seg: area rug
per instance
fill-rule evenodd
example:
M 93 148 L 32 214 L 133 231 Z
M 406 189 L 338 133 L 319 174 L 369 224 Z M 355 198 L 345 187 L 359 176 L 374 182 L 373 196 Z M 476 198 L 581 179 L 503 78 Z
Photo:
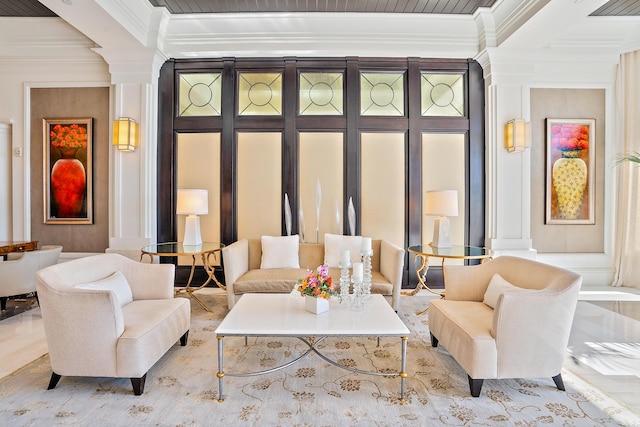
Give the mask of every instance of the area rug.
M 174 346 L 148 373 L 144 395 L 134 396 L 128 379 L 63 377 L 54 390 L 46 391 L 51 371 L 46 355 L 0 381 L 0 425 L 15 426 L 88 425 L 113 426 L 153 425 L 158 426 L 426 426 L 437 425 L 460 426 L 640 426 L 640 418 L 612 399 L 568 371 L 562 372 L 567 392 L 558 391 L 550 378 L 486 380 L 479 398 L 470 397 L 466 375 L 443 347 L 432 348 L 429 341 L 428 316 L 415 316 L 428 302 L 428 296 L 401 297 L 399 315 L 411 331 L 408 342 L 407 359 L 406 400 L 400 401 L 400 379 L 353 373 L 329 364 L 313 353 L 283 370 L 255 377 L 224 377 L 224 402 L 218 402 L 216 327 L 227 312 L 225 295 L 216 294 L 202 297 L 214 312 L 208 314 L 192 301 L 192 324 L 188 347 Z M 268 369 L 293 359 L 307 347 L 297 339 L 265 338 L 229 338 L 225 339 L 225 370 L 237 372 Z M 342 339 L 329 338 L 319 346 L 323 353 L 345 365 L 380 372 L 399 369 L 400 340 L 387 338 L 380 341 L 366 338 Z

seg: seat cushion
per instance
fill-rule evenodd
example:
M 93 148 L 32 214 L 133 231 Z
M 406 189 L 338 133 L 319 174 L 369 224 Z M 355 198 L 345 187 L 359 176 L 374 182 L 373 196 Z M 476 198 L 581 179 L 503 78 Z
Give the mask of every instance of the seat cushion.
M 116 351 L 117 377 L 140 378 L 167 352 L 190 327 L 190 299 L 180 298 L 157 300 L 136 300 L 124 306 L 122 310 L 125 328 L 118 341 Z

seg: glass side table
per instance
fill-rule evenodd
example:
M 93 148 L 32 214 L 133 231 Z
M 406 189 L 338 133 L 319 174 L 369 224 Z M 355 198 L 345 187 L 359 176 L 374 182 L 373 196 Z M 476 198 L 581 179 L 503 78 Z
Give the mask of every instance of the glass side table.
M 211 313 L 211 310 L 193 293 L 203 288 L 213 281 L 221 289 L 226 290 L 225 286 L 219 282 L 215 276 L 215 272 L 214 263 L 220 259 L 218 257 L 225 244 L 210 242 L 204 242 L 199 245 L 186 245 L 176 242 L 160 243 L 146 246 L 141 249 L 141 253 L 140 260 L 142 261 L 145 255 L 150 257 L 151 259 L 155 256 L 164 257 L 171 257 L 190 256 L 192 259 L 191 269 L 188 281 L 185 287 L 175 288 L 175 296 L 185 293 L 199 303 L 202 308 Z M 196 265 L 196 259 L 199 255 L 201 259 L 205 270 L 209 278 L 202 284 L 195 287 L 191 287 Z
M 444 298 L 446 292 L 442 291 L 437 291 L 430 288 L 427 283 L 427 272 L 429 268 L 429 257 L 435 257 L 442 258 L 442 265 L 443 267 L 446 259 L 462 259 L 466 260 L 475 259 L 480 259 L 481 263 L 493 257 L 493 251 L 486 248 L 472 246 L 454 245 L 450 248 L 441 248 L 433 247 L 429 244 L 422 244 L 408 247 L 408 252 L 414 254 L 414 260 L 421 259 L 420 264 L 416 271 L 418 280 L 418 284 L 414 290 L 409 292 L 403 292 L 404 295 L 414 296 L 423 288 L 432 293 Z M 428 309 L 428 308 L 416 314 L 423 315 Z

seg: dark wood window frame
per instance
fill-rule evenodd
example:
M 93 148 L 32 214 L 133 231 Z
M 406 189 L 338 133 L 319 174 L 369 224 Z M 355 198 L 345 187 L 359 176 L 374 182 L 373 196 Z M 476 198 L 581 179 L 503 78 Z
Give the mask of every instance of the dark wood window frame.
M 220 233 L 222 243 L 229 244 L 237 240 L 236 189 L 236 136 L 239 131 L 280 131 L 283 136 L 282 159 L 282 194 L 298 195 L 298 133 L 306 131 L 343 131 L 346 142 L 344 146 L 344 206 L 348 204 L 347 195 L 352 196 L 356 212 L 360 212 L 360 133 L 365 132 L 405 132 L 405 213 L 406 217 L 405 246 L 422 243 L 422 206 L 421 159 L 423 133 L 463 133 L 465 137 L 465 181 L 466 187 L 465 222 L 465 245 L 484 246 L 485 234 L 485 142 L 484 113 L 484 82 L 481 66 L 472 60 L 407 58 L 305 58 L 272 58 L 173 59 L 166 62 L 161 69 L 159 81 L 158 170 L 158 191 L 157 234 L 158 242 L 177 241 L 177 229 L 175 209 L 176 189 L 176 142 L 178 133 L 195 133 L 216 132 L 221 134 L 221 168 Z M 238 116 L 236 112 L 237 77 L 239 72 L 283 72 L 283 116 Z M 344 72 L 344 116 L 298 116 L 298 76 L 300 72 Z M 405 72 L 405 117 L 360 116 L 360 72 Z M 462 73 L 464 77 L 465 108 L 464 117 L 423 117 L 420 113 L 420 72 Z M 210 117 L 177 117 L 179 78 L 180 73 L 200 73 L 222 72 L 222 115 Z M 412 286 L 416 284 L 414 258 L 407 256 L 405 264 L 405 285 Z M 290 197 L 292 211 L 297 212 L 297 197 Z M 294 214 L 293 231 L 299 228 Z

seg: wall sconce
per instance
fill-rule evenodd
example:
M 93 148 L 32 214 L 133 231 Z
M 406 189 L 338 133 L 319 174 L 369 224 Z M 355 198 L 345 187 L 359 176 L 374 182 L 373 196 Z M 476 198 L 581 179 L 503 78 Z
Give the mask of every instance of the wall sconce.
M 177 203 L 176 213 L 179 215 L 187 215 L 185 223 L 185 228 L 183 242 L 183 246 L 194 246 L 202 244 L 200 228 L 200 219 L 198 215 L 208 214 L 208 191 L 204 189 L 178 189 L 177 194 Z
M 530 122 L 527 122 L 521 119 L 512 119 L 505 126 L 505 148 L 510 152 L 521 152 L 530 147 Z
M 453 216 L 458 216 L 458 194 L 457 190 L 441 190 L 439 191 L 427 191 L 425 201 L 425 215 L 437 216 L 434 222 L 434 231 L 431 246 L 438 248 L 452 248 L 450 237 L 450 222 L 448 217 Z
M 113 145 L 117 147 L 121 151 L 127 151 L 129 152 L 134 151 L 138 144 L 138 124 L 131 118 L 122 117 L 115 120 L 113 126 Z

